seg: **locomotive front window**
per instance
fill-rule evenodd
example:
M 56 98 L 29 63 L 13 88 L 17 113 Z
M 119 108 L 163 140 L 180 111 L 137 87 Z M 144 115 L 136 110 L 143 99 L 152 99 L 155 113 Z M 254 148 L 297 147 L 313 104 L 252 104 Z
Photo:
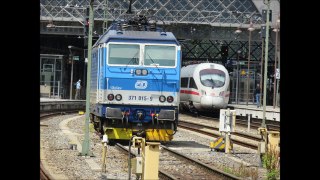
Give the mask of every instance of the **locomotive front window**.
M 212 87 L 216 88 L 221 87 L 224 85 L 225 81 L 225 73 L 223 71 L 215 69 L 205 69 L 200 71 L 200 80 L 202 84 L 203 85 L 207 87 Z
M 145 48 L 144 61 L 144 65 L 149 66 L 175 66 L 176 60 L 176 47 L 174 46 L 164 46 L 150 45 L 146 45 Z
M 115 65 L 139 65 L 140 47 L 139 45 L 125 44 L 110 44 L 109 47 L 109 53 L 108 64 Z

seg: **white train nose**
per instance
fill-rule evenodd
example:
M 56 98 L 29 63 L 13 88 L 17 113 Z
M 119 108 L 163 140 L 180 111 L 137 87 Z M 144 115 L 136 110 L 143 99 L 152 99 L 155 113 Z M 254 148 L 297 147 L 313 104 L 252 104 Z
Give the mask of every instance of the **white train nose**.
M 223 97 L 219 96 L 202 96 L 200 101 L 201 107 L 202 108 L 206 109 L 217 108 L 224 108 L 226 105 L 224 101 Z

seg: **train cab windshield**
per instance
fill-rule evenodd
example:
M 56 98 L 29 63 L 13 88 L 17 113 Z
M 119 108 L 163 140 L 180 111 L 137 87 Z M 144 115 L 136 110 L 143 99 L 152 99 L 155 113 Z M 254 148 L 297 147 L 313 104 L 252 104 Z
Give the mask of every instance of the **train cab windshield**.
M 174 46 L 168 46 L 150 45 L 146 45 L 145 48 L 144 61 L 144 65 L 149 66 L 170 66 L 174 67 L 176 63 L 176 47 Z
M 108 64 L 113 65 L 139 65 L 140 47 L 139 45 L 135 44 L 109 44 L 109 53 Z
M 176 67 L 176 46 L 153 45 L 149 45 L 141 46 L 138 44 L 109 44 L 109 51 L 108 64 L 113 65 L 136 66 L 142 64 L 146 66 L 155 66 Z M 143 60 L 140 59 L 140 49 L 144 49 L 144 53 Z
M 216 69 L 204 69 L 200 71 L 200 80 L 202 84 L 203 85 L 207 87 L 218 88 L 223 86 L 225 82 L 225 73 L 223 71 Z

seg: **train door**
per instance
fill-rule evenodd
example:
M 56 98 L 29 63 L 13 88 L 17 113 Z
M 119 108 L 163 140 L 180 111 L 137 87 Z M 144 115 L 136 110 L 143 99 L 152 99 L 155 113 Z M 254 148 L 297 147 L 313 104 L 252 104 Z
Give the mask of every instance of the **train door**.
M 98 82 L 97 86 L 98 92 L 98 100 L 99 102 L 103 102 L 104 100 L 104 69 L 105 59 L 104 48 L 101 48 L 101 44 L 100 47 L 98 49 L 98 66 L 97 64 L 98 70 Z
M 257 83 L 259 83 L 259 77 L 257 77 L 256 68 L 257 65 L 253 64 L 250 65 L 249 80 L 249 87 L 248 85 L 247 74 L 248 76 L 247 65 L 248 64 L 240 64 L 239 62 L 239 67 L 235 67 L 233 71 L 231 78 L 230 76 L 231 94 L 231 98 L 230 102 L 233 103 L 239 104 L 243 104 L 247 102 L 247 99 L 249 104 L 254 104 L 254 94 L 255 88 Z
M 184 102 L 188 101 L 188 94 L 186 94 L 186 88 L 188 88 L 188 82 L 189 78 L 187 77 L 182 77 L 181 80 L 181 92 L 183 93 L 180 93 L 180 101 Z
M 190 102 L 191 101 L 192 101 L 194 106 L 195 106 L 197 105 L 193 102 L 200 102 L 200 100 L 201 96 L 197 95 L 193 95 L 196 94 L 198 94 L 198 88 L 193 77 L 190 77 L 189 84 L 189 88 L 190 92 L 188 92 Z M 200 103 L 198 103 L 199 105 L 200 107 Z
M 245 103 L 248 101 L 249 104 L 253 104 L 254 103 L 254 99 L 255 83 L 255 72 L 250 70 L 249 73 L 249 85 L 248 82 L 248 73 L 247 69 L 242 68 L 240 72 L 240 80 L 238 92 L 239 92 L 239 102 L 241 103 Z
M 41 73 L 41 81 L 45 82 L 49 82 L 48 85 L 53 86 L 53 83 L 52 82 L 54 78 L 53 64 L 43 64 L 42 70 L 44 70 Z
M 41 77 L 40 81 L 41 81 L 40 85 L 42 85 L 41 92 L 41 96 L 46 96 L 51 97 L 52 93 L 51 94 L 54 84 L 54 67 L 53 69 L 54 64 L 43 64 L 41 68 Z M 44 60 L 45 62 L 45 59 Z

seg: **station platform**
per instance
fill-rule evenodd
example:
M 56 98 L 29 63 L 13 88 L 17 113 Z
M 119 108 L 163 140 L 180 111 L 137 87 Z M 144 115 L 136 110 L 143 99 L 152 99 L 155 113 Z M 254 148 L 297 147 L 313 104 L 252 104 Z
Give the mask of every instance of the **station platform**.
M 40 98 L 40 112 L 46 112 L 59 111 L 63 111 L 80 110 L 84 110 L 86 106 L 86 101 L 84 100 L 76 100 L 52 98 Z
M 78 101 L 76 102 L 80 101 L 84 101 L 84 102 L 87 100 L 77 100 L 71 99 L 73 100 L 68 99 L 64 99 L 54 98 L 41 97 L 40 100 L 40 102 L 48 102 L 63 101 Z
M 258 108 L 257 107 L 256 105 L 249 104 L 248 106 L 245 104 L 228 104 L 228 108 L 230 108 L 236 110 L 236 115 L 239 116 L 247 116 L 247 114 L 251 114 L 251 117 L 254 118 L 262 119 L 263 115 L 263 106 L 262 106 Z M 276 121 L 280 122 L 280 108 L 278 107 L 273 108 L 273 106 L 266 106 L 266 115 L 265 113 L 266 120 Z

